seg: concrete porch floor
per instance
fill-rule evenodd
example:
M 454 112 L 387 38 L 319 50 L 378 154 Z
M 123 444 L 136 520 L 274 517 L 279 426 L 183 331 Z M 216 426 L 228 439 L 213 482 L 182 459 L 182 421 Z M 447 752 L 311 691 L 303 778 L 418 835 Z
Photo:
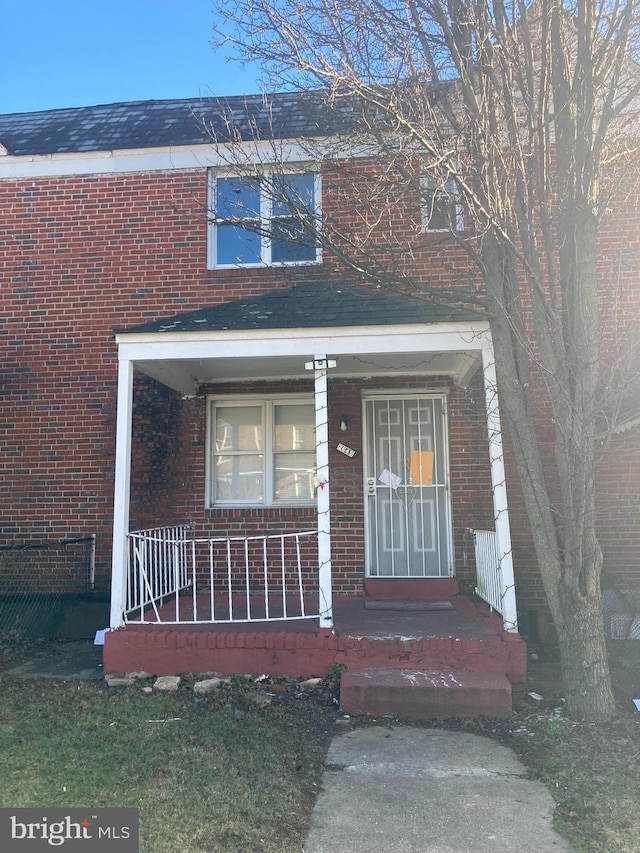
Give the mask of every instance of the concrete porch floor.
M 335 598 L 334 603 L 334 629 L 336 633 L 356 637 L 383 639 L 401 638 L 412 639 L 431 637 L 452 637 L 481 640 L 498 637 L 503 633 L 501 617 L 482 602 L 458 596 L 452 599 L 452 609 L 415 610 L 385 609 L 366 610 L 363 598 Z
M 348 636 L 379 639 L 437 637 L 453 636 L 477 639 L 486 639 L 502 634 L 501 618 L 483 602 L 460 596 L 451 599 L 451 609 L 401 609 L 401 605 L 366 609 L 364 598 L 352 596 L 335 596 L 333 602 L 334 633 Z M 166 603 L 159 608 L 159 623 L 153 611 L 146 611 L 144 623 L 137 617 L 127 624 L 127 630 L 147 626 L 156 628 L 161 624 L 174 630 L 203 630 L 214 633 L 236 631 L 251 633 L 279 633 L 283 631 L 316 634 L 319 630 L 316 618 L 295 618 L 279 621 L 232 622 L 228 621 L 210 622 L 206 621 L 192 622 L 193 608 L 190 596 L 182 595 L 179 614 L 184 621 L 180 625 L 174 624 L 176 609 L 174 602 Z M 211 612 L 207 595 L 198 598 L 197 611 L 199 619 L 206 620 Z M 228 620 L 228 608 L 223 600 L 215 607 L 219 619 Z M 257 598 L 251 609 L 257 618 L 265 612 L 262 599 Z M 239 618 L 243 618 L 247 609 L 238 604 L 233 610 Z M 317 612 L 317 602 L 307 601 L 308 612 Z M 282 607 L 276 602 L 271 607 L 272 614 L 282 613 Z M 295 613 L 295 602 L 288 607 L 288 612 Z

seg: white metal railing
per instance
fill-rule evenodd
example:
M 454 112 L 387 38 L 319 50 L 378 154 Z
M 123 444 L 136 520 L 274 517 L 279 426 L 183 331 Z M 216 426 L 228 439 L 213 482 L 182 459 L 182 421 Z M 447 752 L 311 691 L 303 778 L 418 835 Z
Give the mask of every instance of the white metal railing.
M 125 621 L 159 622 L 171 624 L 257 622 L 319 618 L 330 611 L 331 603 L 322 601 L 318 580 L 317 530 L 261 536 L 195 538 L 189 524 L 139 531 L 128 534 L 130 544 L 127 600 Z
M 476 582 L 475 593 L 499 613 L 503 615 L 503 600 L 504 592 L 500 562 L 497 547 L 497 537 L 493 530 L 469 530 L 473 537 L 475 551 L 476 573 Z
M 145 611 L 148 607 L 152 607 L 158 619 L 158 605 L 169 597 L 177 595 L 190 586 L 190 577 L 188 569 L 188 543 L 193 533 L 192 525 L 184 524 L 167 527 L 160 527 L 128 533 L 128 547 L 129 561 L 127 579 L 127 595 L 126 614 Z

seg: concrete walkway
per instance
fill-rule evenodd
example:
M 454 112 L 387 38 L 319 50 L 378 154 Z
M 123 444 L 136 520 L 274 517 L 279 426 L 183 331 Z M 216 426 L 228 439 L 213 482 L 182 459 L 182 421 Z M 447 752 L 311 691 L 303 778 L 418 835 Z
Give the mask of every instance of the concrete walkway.
M 374 726 L 334 737 L 328 753 L 321 792 L 312 815 L 312 825 L 303 853 L 488 853 L 568 853 L 574 849 L 552 829 L 553 800 L 543 784 L 526 779 L 526 770 L 512 751 L 485 737 L 452 731 L 394 726 Z
M 62 680 L 98 680 L 104 677 L 102 669 L 102 647 L 87 641 L 82 642 L 52 643 L 50 649 L 34 658 L 8 670 L 8 674 L 16 677 L 37 679 L 46 678 Z

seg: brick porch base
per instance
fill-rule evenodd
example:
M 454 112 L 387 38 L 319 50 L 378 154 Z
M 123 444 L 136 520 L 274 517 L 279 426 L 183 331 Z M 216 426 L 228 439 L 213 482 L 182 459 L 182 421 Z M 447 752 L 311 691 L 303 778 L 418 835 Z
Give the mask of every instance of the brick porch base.
M 518 635 L 505 633 L 499 616 L 482 603 L 456 596 L 453 609 L 444 611 L 371 611 L 364 608 L 362 599 L 349 598 L 335 601 L 335 626 L 333 630 L 320 629 L 310 620 L 281 623 L 171 625 L 130 623 L 126 627 L 106 635 L 104 653 L 104 672 L 146 671 L 154 674 L 170 674 L 210 672 L 299 677 L 326 675 L 334 665 L 343 665 L 349 672 L 370 671 L 415 671 L 419 673 L 480 673 L 506 677 L 512 689 L 523 689 L 526 677 L 526 646 Z M 499 708 L 504 712 L 505 700 L 501 694 Z

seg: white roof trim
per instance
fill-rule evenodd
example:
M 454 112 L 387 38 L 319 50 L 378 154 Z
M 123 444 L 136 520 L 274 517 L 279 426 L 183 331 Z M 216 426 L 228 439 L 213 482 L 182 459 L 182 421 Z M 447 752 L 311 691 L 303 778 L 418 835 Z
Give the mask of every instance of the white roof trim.
M 196 168 L 219 167 L 233 168 L 235 162 L 241 165 L 279 162 L 292 163 L 309 162 L 311 150 L 317 159 L 329 152 L 332 158 L 371 154 L 371 147 L 362 144 L 345 147 L 337 139 L 271 140 L 242 143 L 241 147 L 216 143 L 198 145 L 158 148 L 81 152 L 70 152 L 41 155 L 12 155 L 7 152 L 0 163 L 0 179 L 29 179 L 41 177 L 53 177 L 159 171 L 187 170 Z
M 341 376 L 360 376 L 395 370 L 414 375 L 450 375 L 463 386 L 475 370 L 481 353 L 491 356 L 492 346 L 488 323 L 435 324 L 259 330 L 233 330 L 182 332 L 120 333 L 116 337 L 120 362 L 132 364 L 148 375 L 184 394 L 194 395 L 202 384 L 231 381 L 240 382 L 264 378 L 300 378 L 300 366 L 312 358 L 315 352 L 321 351 L 338 360 Z M 440 359 L 438 365 L 419 367 L 413 363 L 416 356 L 437 355 Z M 382 361 L 375 365 L 378 356 Z
M 122 354 L 128 359 L 145 358 L 195 358 L 212 355 L 211 346 L 224 347 L 225 356 L 242 356 L 307 354 L 322 343 L 321 350 L 332 353 L 358 353 L 374 347 L 376 352 L 410 352 L 472 350 L 482 350 L 491 340 L 488 321 L 473 321 L 407 325 L 361 326 L 304 328 L 215 330 L 168 332 L 121 332 L 116 335 L 116 341 Z

